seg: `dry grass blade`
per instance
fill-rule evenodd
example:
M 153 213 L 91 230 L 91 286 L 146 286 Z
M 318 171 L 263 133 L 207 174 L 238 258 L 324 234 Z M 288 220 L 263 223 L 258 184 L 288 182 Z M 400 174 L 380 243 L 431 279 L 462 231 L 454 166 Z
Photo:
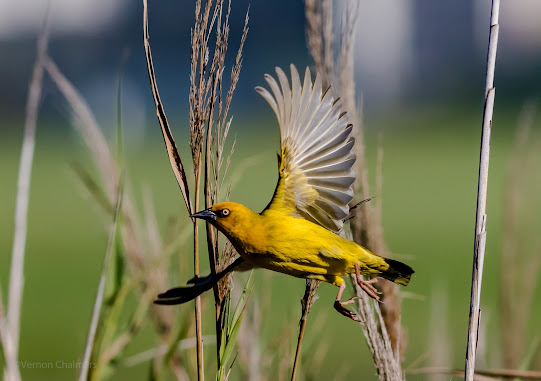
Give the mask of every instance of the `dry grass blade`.
M 62 73 L 51 57 L 46 57 L 44 65 L 49 75 L 71 107 L 75 121 L 74 125 L 84 140 L 99 171 L 99 175 L 110 201 L 110 205 L 114 204 L 114 198 L 118 185 L 119 176 L 117 166 L 106 140 L 87 103 L 71 82 Z M 136 238 L 142 234 L 143 229 L 136 224 L 137 220 L 135 211 L 131 197 L 126 192 L 123 203 L 123 212 L 126 217 L 126 226 L 123 230 L 124 243 L 127 247 L 127 252 L 134 267 L 139 270 L 145 268 L 140 247 Z
M 130 356 L 124 359 L 122 363 L 123 367 L 132 367 L 143 363 L 148 361 L 165 355 L 168 349 L 166 345 L 161 345 L 161 346 L 144 351 Z M 178 349 L 182 350 L 194 348 L 196 345 L 196 337 L 184 339 L 178 342 Z M 203 336 L 204 343 L 207 345 L 214 345 L 216 340 L 215 336 L 211 335 Z
M 91 152 L 102 177 L 108 194 L 112 198 L 116 191 L 118 178 L 118 172 L 110 150 L 97 122 L 88 105 L 73 85 L 61 72 L 57 65 L 50 57 L 46 57 L 44 64 L 45 68 L 50 76 L 72 108 L 75 121 L 74 125 L 85 141 Z
M 20 318 L 24 280 L 24 267 L 30 183 L 31 177 L 39 103 L 41 97 L 44 68 L 44 60 L 46 56 L 49 38 L 49 7 L 46 12 L 45 20 L 37 42 L 37 55 L 28 91 L 24 132 L 17 186 L 17 191 L 14 224 L 14 237 L 12 250 L 7 313 L 5 318 L 6 322 L 0 321 L 4 328 L 1 332 L 4 356 L 6 361 L 5 378 L 12 381 L 20 380 L 20 375 L 17 363 L 19 348 Z
M 172 168 L 180 188 L 189 214 L 194 213 L 189 194 L 189 189 L 186 174 L 171 131 L 167 119 L 160 97 L 155 76 L 151 52 L 149 40 L 148 19 L 148 9 L 147 0 L 143 0 L 143 16 L 144 42 L 146 57 L 148 73 L 158 118 L 167 150 L 170 162 Z
M 484 104 L 480 158 L 478 184 L 477 207 L 475 229 L 471 293 L 465 369 L 465 381 L 473 380 L 475 365 L 476 351 L 480 314 L 480 298 L 483 270 L 486 235 L 486 203 L 488 184 L 488 172 L 490 153 L 490 141 L 495 93 L 494 82 L 494 76 L 499 29 L 498 21 L 500 0 L 493 0 L 492 4 L 487 63 L 486 85 L 484 95 Z
M 231 3 L 229 2 L 227 11 L 223 11 L 223 0 L 208 1 L 202 11 L 200 1 L 196 2 L 195 24 L 191 36 L 191 64 L 189 105 L 190 103 L 190 128 L 191 134 L 190 143 L 194 165 L 196 199 L 195 204 L 197 209 L 203 158 L 204 160 L 204 181 L 203 186 L 205 209 L 211 206 L 219 199 L 221 183 L 224 177 L 220 172 L 222 165 L 225 142 L 231 125 L 231 119 L 228 120 L 228 114 L 234 91 L 239 79 L 242 62 L 242 52 L 248 30 L 248 13 L 246 14 L 243 32 L 235 63 L 231 71 L 231 79 L 224 103 L 222 96 L 223 79 L 230 27 L 229 22 Z M 222 336 L 227 312 L 224 308 L 231 287 L 230 276 L 214 286 L 216 314 L 217 353 L 219 362 L 222 343 Z M 220 256 L 219 251 L 218 232 L 211 224 L 206 222 L 207 242 L 211 271 L 214 275 L 224 263 L 229 264 L 235 251 L 227 244 Z M 214 33 L 216 40 L 213 50 L 209 46 L 209 40 Z M 206 144 L 203 156 L 203 143 Z M 193 263 L 199 263 L 196 257 Z
M 404 379 L 401 368 L 398 353 L 394 353 L 392 347 L 379 307 L 374 301 L 370 299 L 364 291 L 358 286 L 353 274 L 351 277 L 351 282 L 355 288 L 356 294 L 358 296 L 357 303 L 361 320 L 361 325 L 375 364 L 379 379 L 383 381 L 399 381 Z
M 84 167 L 77 163 L 73 163 L 71 166 L 73 170 L 80 180 L 84 188 L 95 200 L 108 214 L 112 213 L 114 209 L 114 205 L 112 205 L 109 199 L 103 190 Z
M 95 337 L 97 329 L 104 297 L 105 285 L 107 274 L 107 270 L 112 253 L 117 232 L 118 222 L 122 201 L 123 184 L 121 179 L 120 179 L 116 197 L 116 201 L 112 219 L 112 224 L 110 229 L 107 247 L 103 263 L 96 297 L 88 336 L 85 348 L 81 370 L 79 377 L 79 381 L 83 381 L 88 379 L 88 374 L 90 366 L 90 361 L 93 349 Z

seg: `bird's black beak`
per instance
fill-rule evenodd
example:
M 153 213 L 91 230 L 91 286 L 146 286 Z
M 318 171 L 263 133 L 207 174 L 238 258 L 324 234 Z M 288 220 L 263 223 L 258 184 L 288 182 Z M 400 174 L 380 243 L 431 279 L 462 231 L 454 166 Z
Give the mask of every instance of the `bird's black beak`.
M 216 215 L 210 208 L 198 212 L 191 215 L 190 216 L 190 217 L 195 218 L 200 218 L 209 221 L 215 221 L 217 216 Z

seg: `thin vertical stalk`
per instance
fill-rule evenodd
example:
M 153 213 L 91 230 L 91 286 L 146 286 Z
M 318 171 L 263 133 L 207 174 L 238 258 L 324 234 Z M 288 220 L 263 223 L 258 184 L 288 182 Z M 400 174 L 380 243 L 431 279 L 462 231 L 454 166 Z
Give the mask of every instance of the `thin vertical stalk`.
M 307 279 L 306 282 L 305 293 L 303 299 L 301 299 L 302 311 L 302 315 L 299 324 L 299 333 L 298 338 L 292 373 L 291 377 L 291 381 L 295 381 L 297 373 L 303 339 L 307 321 L 308 315 L 310 311 L 313 304 L 317 298 L 316 291 L 320 283 L 321 282 L 317 280 Z
M 480 298 L 486 239 L 486 202 L 487 194 L 491 128 L 495 94 L 495 89 L 493 85 L 499 28 L 498 23 L 500 0 L 493 0 L 492 4 L 490 29 L 487 62 L 486 84 L 484 96 L 484 105 L 478 183 L 477 205 L 473 259 L 472 281 L 466 358 L 465 367 L 465 381 L 472 381 L 474 377 L 477 341 L 480 316 Z
M 30 185 L 33 159 L 35 146 L 35 140 L 38 110 L 41 96 L 44 67 L 44 61 L 47 51 L 49 36 L 49 9 L 47 9 L 44 24 L 37 42 L 37 55 L 30 83 L 27 101 L 23 143 L 20 159 L 20 165 L 17 186 L 17 192 L 14 221 L 14 237 L 12 250 L 7 313 L 7 329 L 2 331 L 9 337 L 2 335 L 4 356 L 6 360 L 6 367 L 5 376 L 7 380 L 20 380 L 20 375 L 17 364 L 19 347 L 20 317 L 24 284 L 24 265 L 28 218 L 28 212 Z
M 213 88 L 209 103 L 209 116 L 206 133 L 205 154 L 205 171 L 204 186 L 205 208 L 211 207 L 213 203 L 211 184 L 211 162 L 213 130 L 214 107 L 216 99 L 217 83 L 217 78 L 212 78 L 213 84 Z M 213 287 L 215 302 L 215 320 L 217 351 L 217 359 L 218 369 L 220 366 L 220 355 L 222 339 L 222 329 L 221 318 L 222 302 L 218 290 L 218 283 Z M 211 274 L 215 275 L 217 271 L 217 248 L 215 231 L 213 226 L 208 222 L 206 223 L 207 243 Z M 218 173 L 218 163 L 216 163 L 216 173 Z M 216 181 L 216 188 L 218 185 Z
M 203 352 L 202 331 L 201 300 L 199 295 L 195 300 L 195 305 L 196 335 L 197 366 L 198 380 L 203 381 L 204 379 L 204 365 Z M 194 274 L 197 278 L 199 274 L 199 233 L 198 222 L 196 218 L 193 218 L 194 228 Z M 196 211 L 199 209 L 200 193 L 201 166 L 202 156 L 199 152 L 197 170 L 195 178 L 195 196 L 194 207 Z
M 291 379 L 291 381 L 295 381 L 298 369 L 298 365 L 300 357 L 301 349 L 302 344 L 307 320 L 306 318 L 302 319 L 301 318 L 299 333 L 297 342 L 297 346 L 294 360 L 293 369 Z

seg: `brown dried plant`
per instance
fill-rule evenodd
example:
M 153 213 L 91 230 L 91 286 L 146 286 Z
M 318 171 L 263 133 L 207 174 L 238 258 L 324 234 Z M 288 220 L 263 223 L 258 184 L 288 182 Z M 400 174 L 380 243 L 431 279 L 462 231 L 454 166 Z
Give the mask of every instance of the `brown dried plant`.
M 193 189 L 194 200 L 192 205 L 188 190 L 189 185 L 183 171 L 182 161 L 176 148 L 158 92 L 149 43 L 147 2 L 144 0 L 144 18 L 145 46 L 148 70 L 158 116 L 172 167 L 184 197 L 189 214 L 199 209 L 203 169 L 204 173 L 203 191 L 205 208 L 211 207 L 222 195 L 221 190 L 223 183 L 224 148 L 231 124 L 228 114 L 234 91 L 238 82 L 242 63 L 242 52 L 248 31 L 248 12 L 247 12 L 239 49 L 231 73 L 228 91 L 224 101 L 222 93 L 229 34 L 230 1 L 225 12 L 223 0 L 207 0 L 203 7 L 201 0 L 197 0 L 195 6 L 195 24 L 191 33 L 191 65 L 189 103 L 190 143 L 195 181 Z M 229 275 L 214 287 L 216 315 L 217 354 L 219 373 L 223 375 L 225 346 L 223 334 L 232 323 L 229 318 L 229 292 L 231 288 L 231 280 Z M 217 230 L 207 223 L 207 246 L 211 270 L 213 274 L 231 263 L 235 252 L 231 245 L 225 245 L 220 255 Z M 201 305 L 200 296 L 195 299 L 195 311 L 197 350 L 198 379 L 203 379 L 203 359 L 201 325 Z M 194 275 L 199 276 L 199 233 L 197 221 L 193 218 L 194 230 Z M 209 44 L 212 35 L 216 38 L 213 50 Z M 225 173 L 230 162 L 230 154 L 225 160 Z M 225 199 L 230 193 L 227 189 Z
M 353 71 L 353 52 L 356 16 L 358 11 L 358 3 L 354 1 L 347 1 L 342 19 L 342 28 L 339 34 L 341 39 L 335 38 L 335 29 L 333 25 L 333 2 L 329 0 L 305 0 L 305 12 L 307 24 L 307 34 L 308 46 L 318 72 L 335 93 L 343 99 L 344 108 L 348 113 L 354 126 L 357 159 L 355 165 L 356 176 L 355 193 L 359 201 L 371 198 L 368 180 L 368 169 L 365 158 L 361 111 L 356 98 Z M 380 379 L 391 380 L 403 380 L 399 357 L 399 349 L 406 343 L 400 339 L 400 301 L 396 285 L 384 281 L 380 286 L 383 304 L 372 303 L 359 287 L 355 287 L 362 321 L 362 327 L 374 360 Z M 381 255 L 389 256 L 383 237 L 381 218 L 381 198 L 375 203 L 364 202 L 358 205 L 355 215 L 350 221 L 350 231 L 346 233 L 356 242 Z M 382 181 L 381 169 L 377 171 L 378 185 Z M 382 160 L 382 149 L 378 153 L 378 163 Z

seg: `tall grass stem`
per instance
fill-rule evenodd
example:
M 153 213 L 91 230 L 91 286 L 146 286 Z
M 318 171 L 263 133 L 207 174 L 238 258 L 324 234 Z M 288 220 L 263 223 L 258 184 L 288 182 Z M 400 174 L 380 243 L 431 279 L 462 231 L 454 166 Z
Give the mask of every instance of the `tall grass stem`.
M 15 381 L 21 379 L 17 363 L 19 347 L 20 323 L 20 317 L 24 284 L 24 268 L 25 252 L 28 224 L 28 212 L 30 185 L 33 159 L 35 147 L 35 140 L 39 103 L 41 98 L 44 69 L 44 62 L 47 52 L 49 37 L 49 12 L 50 6 L 48 5 L 43 25 L 37 43 L 37 55 L 28 92 L 23 142 L 20 159 L 20 165 L 17 186 L 17 191 L 14 222 L 14 237 L 12 251 L 6 325 L 7 329 L 2 331 L 7 337 L 2 333 L 3 349 L 6 362 L 5 379 Z
M 498 25 L 500 0 L 493 0 L 492 4 L 487 63 L 486 83 L 484 95 L 484 105 L 478 183 L 477 208 L 476 216 L 471 293 L 465 369 L 465 381 L 473 380 L 475 368 L 476 351 L 480 316 L 480 299 L 486 239 L 486 204 L 488 184 L 488 175 L 490 152 L 490 142 L 495 93 L 494 82 L 494 76 L 499 29 Z

